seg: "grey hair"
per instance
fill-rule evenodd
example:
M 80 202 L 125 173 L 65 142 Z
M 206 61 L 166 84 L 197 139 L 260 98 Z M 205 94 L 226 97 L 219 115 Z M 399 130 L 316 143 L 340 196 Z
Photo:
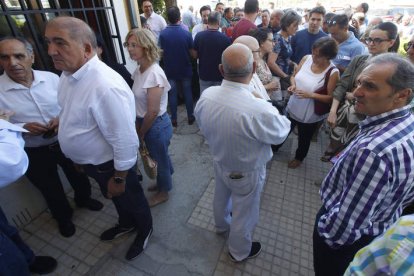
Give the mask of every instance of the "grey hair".
M 385 81 L 396 91 L 400 91 L 407 88 L 411 90 L 411 92 L 407 100 L 407 104 L 411 102 L 414 96 L 413 91 L 414 93 L 414 65 L 405 58 L 396 53 L 386 53 L 378 55 L 372 58 L 368 61 L 367 65 L 378 64 L 376 65 L 390 64 L 395 66 L 395 70 L 392 76 Z
M 248 60 L 246 64 L 243 67 L 239 68 L 234 68 L 230 66 L 222 55 L 222 59 L 223 71 L 226 76 L 232 78 L 240 78 L 247 77 L 253 70 L 253 61 L 254 61 L 252 52 L 250 51 L 249 50 L 248 56 Z
M 222 17 L 220 12 L 219 12 L 214 11 L 210 13 L 208 17 L 208 24 L 214 25 L 218 24 L 219 25 L 221 20 L 221 16 Z
M 93 49 L 97 49 L 97 41 L 96 36 L 94 32 L 90 26 L 84 21 L 74 17 L 66 16 L 58 16 L 49 21 L 48 24 L 57 24 L 60 28 L 65 29 L 68 31 L 70 37 L 81 44 L 86 43 L 90 43 Z
M 20 42 L 25 46 L 26 50 L 29 54 L 29 55 L 33 54 L 33 47 L 31 43 L 29 41 L 22 37 L 19 37 L 7 36 L 1 39 L 0 38 L 0 42 L 8 40 L 16 40 Z

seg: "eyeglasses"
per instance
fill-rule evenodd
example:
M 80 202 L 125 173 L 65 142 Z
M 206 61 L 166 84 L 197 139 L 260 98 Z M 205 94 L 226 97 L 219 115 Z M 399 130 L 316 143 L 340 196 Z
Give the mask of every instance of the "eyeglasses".
M 390 39 L 373 38 L 372 38 L 369 37 L 365 39 L 366 44 L 373 43 L 375 45 L 377 45 L 385 41 L 390 41 Z
M 405 43 L 404 46 L 403 45 L 405 51 L 408 52 L 409 49 L 414 46 L 414 42 L 407 42 L 409 43 Z
M 134 49 L 140 47 L 142 47 L 135 43 L 133 43 L 129 44 L 128 42 L 124 42 L 123 45 L 123 47 L 128 48 L 130 47 Z
M 252 50 L 252 53 L 260 53 L 260 49 L 256 50 Z

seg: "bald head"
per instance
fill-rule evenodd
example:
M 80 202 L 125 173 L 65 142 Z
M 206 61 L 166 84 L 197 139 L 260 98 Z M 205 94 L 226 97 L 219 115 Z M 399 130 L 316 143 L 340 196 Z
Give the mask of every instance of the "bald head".
M 234 43 L 238 43 L 242 44 L 246 46 L 252 51 L 254 51 L 254 52 L 259 50 L 259 45 L 258 41 L 254 37 L 247 35 L 241 35 L 243 36 L 239 36 L 234 42 Z
M 247 35 L 242 35 L 244 36 L 240 36 L 233 42 L 242 44 L 246 46 L 252 51 L 253 55 L 253 58 L 256 62 L 259 58 L 260 60 L 259 50 L 260 52 L 260 47 L 258 41 L 254 37 Z
M 74 17 L 64 16 L 60 16 L 53 19 L 47 23 L 47 27 L 55 27 L 67 31 L 69 35 L 72 39 L 77 41 L 81 43 L 90 43 L 94 49 L 97 47 L 97 42 L 95 34 L 93 30 L 83 21 L 79 19 Z
M 246 46 L 242 44 L 235 42 L 224 51 L 222 55 L 222 63 L 220 66 L 220 70 L 226 80 L 249 84 L 250 80 L 255 69 L 255 64 L 253 60 L 253 56 L 251 50 Z

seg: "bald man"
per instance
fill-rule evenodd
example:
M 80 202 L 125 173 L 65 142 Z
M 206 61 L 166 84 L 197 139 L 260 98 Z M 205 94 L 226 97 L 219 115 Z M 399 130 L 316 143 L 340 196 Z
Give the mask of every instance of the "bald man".
M 63 72 L 59 81 L 58 103 L 61 108 L 58 138 L 63 152 L 83 169 L 85 173 L 96 180 L 104 196 L 112 200 L 119 215 L 118 224 L 102 233 L 100 237 L 101 241 L 111 241 L 127 233 L 134 231 L 138 232 L 126 255 L 126 260 L 132 260 L 142 253 L 145 248 L 152 233 L 152 219 L 148 203 L 144 195 L 136 170 L 137 153 L 139 144 L 135 126 L 135 103 L 133 94 L 125 80 L 116 72 L 99 60 L 95 51 L 97 44 L 95 35 L 91 28 L 84 22 L 76 18 L 62 16 L 55 18 L 48 22 L 45 32 L 45 39 L 48 45 L 48 53 L 52 58 L 55 68 Z
M 251 36 L 245 35 L 241 36 L 240 36 L 233 42 L 235 43 L 239 43 L 244 45 L 248 47 L 251 51 L 253 55 L 253 59 L 256 63 L 257 65 L 259 59 L 261 58 L 259 54 L 260 49 L 259 44 L 257 40 Z M 271 99 L 270 98 L 264 86 L 255 71 L 251 79 L 249 84 L 251 88 L 253 93 L 256 97 L 261 98 L 267 101 Z M 277 77 L 271 81 L 273 82 L 274 89 L 278 89 L 280 86 L 280 84 Z
M 207 141 L 213 158 L 216 185 L 213 205 L 216 232 L 220 234 L 229 233 L 229 256 L 232 261 L 237 262 L 256 257 L 262 251 L 260 242 L 252 241 L 252 234 L 259 217 L 260 193 L 264 184 L 266 163 L 272 158 L 271 144 L 280 144 L 288 136 L 290 125 L 289 120 L 283 116 L 269 103 L 254 96 L 249 84 L 254 73 L 256 65 L 253 59 L 252 51 L 246 46 L 239 43 L 235 43 L 227 48 L 223 53 L 219 69 L 224 78 L 221 86 L 214 86 L 205 90 L 195 108 L 195 115 L 200 129 Z

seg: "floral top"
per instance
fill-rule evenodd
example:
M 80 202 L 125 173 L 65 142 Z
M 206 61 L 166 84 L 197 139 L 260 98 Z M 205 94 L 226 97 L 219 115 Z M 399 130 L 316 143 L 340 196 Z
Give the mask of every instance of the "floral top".
M 276 64 L 280 67 L 283 72 L 290 75 L 292 73 L 290 67 L 290 59 L 293 53 L 293 51 L 291 45 L 291 39 L 290 35 L 287 40 L 282 36 L 280 32 L 279 31 L 276 35 L 275 33 L 274 41 L 276 42 L 273 51 L 278 54 L 277 61 L 276 59 Z

